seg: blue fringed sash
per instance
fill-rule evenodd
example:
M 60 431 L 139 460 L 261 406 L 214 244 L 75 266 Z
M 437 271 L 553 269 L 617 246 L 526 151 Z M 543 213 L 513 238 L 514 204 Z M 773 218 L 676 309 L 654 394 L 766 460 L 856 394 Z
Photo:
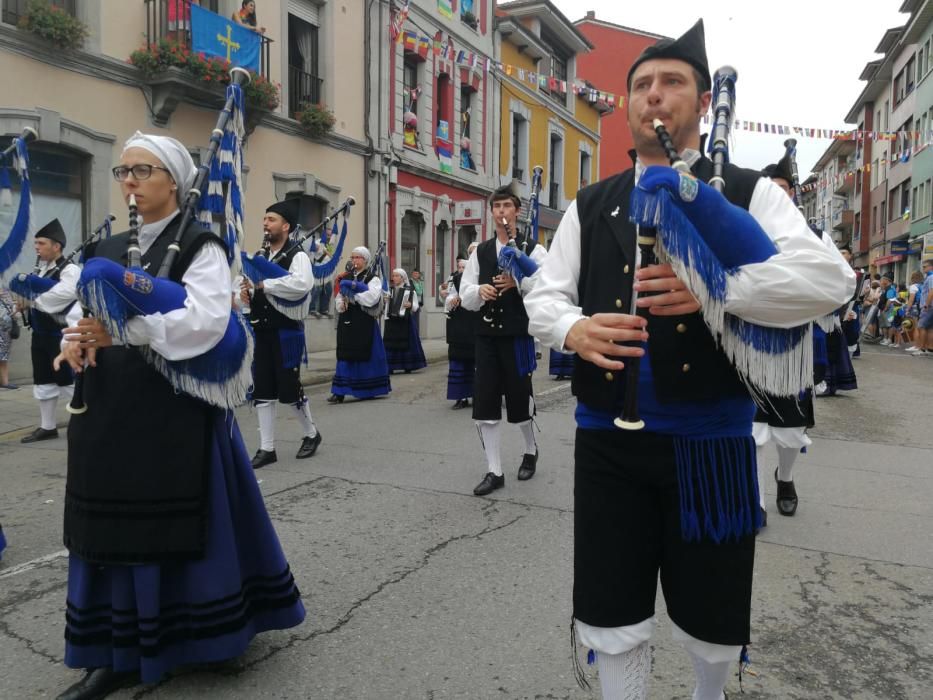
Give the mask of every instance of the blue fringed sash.
M 293 329 L 283 328 L 278 330 L 283 367 L 286 369 L 292 369 L 297 367 L 301 364 L 307 364 L 307 355 L 305 334 L 303 329 Z
M 680 503 L 681 530 L 684 541 L 699 541 L 707 537 L 717 543 L 729 540 L 736 540 L 753 533 L 761 526 L 758 486 L 756 475 L 756 458 L 755 443 L 753 437 L 718 437 L 704 438 L 675 436 L 674 445 Z
M 532 374 L 537 368 L 534 340 L 531 336 L 520 336 L 515 338 L 514 346 L 517 370 L 520 377 Z

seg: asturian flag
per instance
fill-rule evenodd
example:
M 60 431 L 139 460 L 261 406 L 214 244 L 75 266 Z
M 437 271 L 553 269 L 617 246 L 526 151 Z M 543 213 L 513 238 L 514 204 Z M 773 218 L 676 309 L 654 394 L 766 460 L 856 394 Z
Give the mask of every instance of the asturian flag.
M 214 56 L 229 61 L 232 65 L 259 72 L 260 66 L 260 35 L 252 30 L 238 25 L 231 20 L 193 4 L 191 8 L 192 40 L 192 50 L 196 53 L 202 53 L 208 56 Z

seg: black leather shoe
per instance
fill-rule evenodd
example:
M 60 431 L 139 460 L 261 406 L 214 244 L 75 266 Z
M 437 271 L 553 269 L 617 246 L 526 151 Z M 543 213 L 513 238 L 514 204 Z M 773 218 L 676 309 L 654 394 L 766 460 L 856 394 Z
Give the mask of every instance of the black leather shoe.
M 301 446 L 296 455 L 296 459 L 303 459 L 312 457 L 321 443 L 322 439 L 320 431 L 317 431 L 314 437 L 304 437 Z
M 49 430 L 38 427 L 31 433 L 21 439 L 21 443 L 26 444 L 34 442 L 59 438 L 58 428 Z
M 489 495 L 492 491 L 502 488 L 504 485 L 504 476 L 497 476 L 491 472 L 488 472 L 478 486 L 473 491 L 474 495 L 479 496 Z
M 277 462 L 277 455 L 275 450 L 267 451 L 260 449 L 258 449 L 251 462 L 253 469 L 258 469 L 270 464 Z
M 767 511 L 763 508 L 759 507 L 760 513 L 761 523 L 760 528 L 756 529 L 756 534 L 762 529 L 767 528 Z
M 463 408 L 467 405 L 464 399 L 460 399 L 456 400 L 452 407 L 453 410 L 458 410 Z
M 328 403 L 335 404 L 342 403 L 344 400 L 344 396 L 340 395 L 332 394 L 327 400 Z
M 797 510 L 798 502 L 798 498 L 793 481 L 782 481 L 778 480 L 778 472 L 776 468 L 775 473 L 775 479 L 777 486 L 776 504 L 779 514 L 786 516 L 793 516 Z
M 70 687 L 61 694 L 57 696 L 57 700 L 97 700 L 105 697 L 119 689 L 139 684 L 139 674 L 134 672 L 115 672 L 109 667 L 89 670 L 84 678 Z
M 523 459 L 518 471 L 517 479 L 522 481 L 531 479 L 534 475 L 536 470 L 536 465 L 538 457 L 538 452 L 537 449 L 534 455 L 528 454 L 527 453 L 523 455 Z

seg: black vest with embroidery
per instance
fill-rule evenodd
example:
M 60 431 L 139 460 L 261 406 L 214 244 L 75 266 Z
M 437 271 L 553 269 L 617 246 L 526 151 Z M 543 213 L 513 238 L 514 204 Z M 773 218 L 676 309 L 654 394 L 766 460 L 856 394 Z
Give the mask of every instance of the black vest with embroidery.
M 87 412 L 72 416 L 68 430 L 68 471 L 65 500 L 64 543 L 69 550 L 87 560 L 107 564 L 147 563 L 194 559 L 203 556 L 206 530 L 206 510 L 212 421 L 217 409 L 185 394 L 178 393 L 161 374 L 151 368 L 135 346 L 112 346 L 97 350 L 97 366 L 85 369 L 84 392 Z M 215 235 L 194 222 L 187 228 L 169 278 L 179 283 L 197 252 L 209 242 L 224 246 Z M 155 275 L 180 222 L 180 215 L 173 220 L 142 257 L 143 268 Z M 87 257 L 103 257 L 125 264 L 128 234 L 121 233 L 99 243 L 90 250 Z
M 511 288 L 494 300 L 485 303 L 477 315 L 475 332 L 480 335 L 505 336 L 528 336 L 528 318 L 521 295 L 518 288 Z M 479 244 L 476 250 L 479 267 L 478 285 L 493 284 L 493 278 L 499 273 L 496 237 Z M 529 241 L 526 254 L 530 255 L 536 246 L 533 241 Z
M 347 310 L 338 315 L 336 356 L 338 360 L 349 361 L 367 361 L 371 357 L 372 350 L 374 327 L 378 325 L 375 318 L 362 309 L 360 305 L 347 298 Z M 349 280 L 362 282 L 368 285 L 375 275 L 364 269 L 361 273 L 344 278 Z
M 263 289 L 255 289 L 250 304 L 249 321 L 258 330 L 266 330 L 286 328 L 300 330 L 304 328 L 303 322 L 292 320 L 274 308 L 267 299 Z M 305 252 L 297 245 L 292 251 L 276 260 L 276 264 L 288 271 L 296 255 Z M 291 245 L 288 240 L 285 245 Z
M 61 330 L 67 326 L 50 314 L 39 310 L 34 307 L 29 312 L 29 319 L 32 332 L 34 337 L 38 335 L 47 335 L 61 338 Z M 42 275 L 44 278 L 53 279 L 57 281 L 61 279 L 61 273 L 67 265 L 59 269 L 50 267 L 51 273 Z M 61 257 L 52 264 L 57 266 L 62 259 Z M 62 316 L 67 312 L 67 308 L 58 315 Z
M 630 169 L 581 190 L 576 199 L 581 231 L 581 264 L 578 291 L 583 314 L 591 316 L 597 313 L 627 313 L 630 308 L 636 251 L 636 227 L 629 219 L 630 198 L 634 187 L 634 170 Z M 748 395 L 747 391 L 728 359 L 717 346 L 701 315 L 697 313 L 678 316 L 649 316 L 648 327 L 649 337 L 648 346 L 656 395 L 660 402 L 694 401 Z M 613 411 L 621 405 L 624 392 L 626 370 L 608 371 L 576 356 L 572 385 L 573 394 L 583 403 L 594 409 Z M 760 173 L 726 164 L 724 172 L 726 199 L 747 210 Z M 695 165 L 692 172 L 706 183 L 713 174 L 713 163 L 704 156 Z

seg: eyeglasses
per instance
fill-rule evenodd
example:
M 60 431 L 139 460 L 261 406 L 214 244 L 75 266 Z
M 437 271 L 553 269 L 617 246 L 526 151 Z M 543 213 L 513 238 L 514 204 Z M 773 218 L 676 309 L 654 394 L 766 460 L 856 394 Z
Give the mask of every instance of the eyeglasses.
M 116 181 L 121 182 L 125 181 L 131 172 L 135 180 L 145 180 L 151 177 L 153 169 L 161 170 L 170 173 L 168 169 L 160 166 L 145 164 L 138 164 L 131 166 L 116 166 L 111 170 Z

